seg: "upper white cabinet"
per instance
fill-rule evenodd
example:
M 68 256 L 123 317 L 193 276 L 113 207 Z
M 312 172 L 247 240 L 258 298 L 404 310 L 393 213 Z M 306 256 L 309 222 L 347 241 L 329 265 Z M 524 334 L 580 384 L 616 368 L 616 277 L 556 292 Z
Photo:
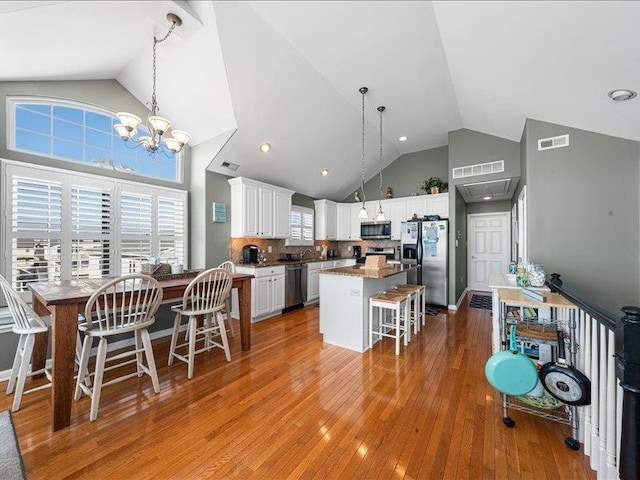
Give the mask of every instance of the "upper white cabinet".
M 398 199 L 392 199 L 383 201 L 383 211 L 387 219 L 391 221 L 391 240 L 401 240 L 401 222 L 406 220 L 410 217 L 407 215 L 406 202 L 404 198 L 400 198 Z
M 434 194 L 426 195 L 427 201 L 427 209 L 428 215 L 438 215 L 442 218 L 449 218 L 449 193 L 441 193 L 439 194 Z
M 291 198 L 294 192 L 290 190 L 249 179 L 242 177 L 238 177 L 228 180 L 231 187 L 231 237 L 289 238 L 291 207 Z
M 411 218 L 416 214 L 418 218 L 422 218 L 423 216 L 428 214 L 427 205 L 427 200 L 428 194 L 423 196 L 419 196 L 411 197 L 406 198 L 406 213 L 407 219 Z
M 337 203 L 329 200 L 314 200 L 315 208 L 315 240 L 337 240 Z
M 353 241 L 360 240 L 360 220 L 358 216 L 361 204 L 357 203 L 337 203 L 337 240 Z

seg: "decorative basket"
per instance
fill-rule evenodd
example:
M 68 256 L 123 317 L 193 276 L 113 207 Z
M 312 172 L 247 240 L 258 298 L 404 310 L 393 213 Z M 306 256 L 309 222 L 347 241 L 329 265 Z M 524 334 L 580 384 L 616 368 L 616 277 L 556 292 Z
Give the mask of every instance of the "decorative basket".
M 145 263 L 141 264 L 141 273 L 152 276 L 156 277 L 158 275 L 163 275 L 170 274 L 171 270 L 170 264 L 161 263 L 157 265 L 153 265 Z
M 175 274 L 170 273 L 164 274 L 158 274 L 156 273 L 152 275 L 155 279 L 160 281 L 163 280 L 169 280 L 187 278 L 193 277 L 197 276 L 200 272 L 200 270 L 186 270 L 181 273 Z

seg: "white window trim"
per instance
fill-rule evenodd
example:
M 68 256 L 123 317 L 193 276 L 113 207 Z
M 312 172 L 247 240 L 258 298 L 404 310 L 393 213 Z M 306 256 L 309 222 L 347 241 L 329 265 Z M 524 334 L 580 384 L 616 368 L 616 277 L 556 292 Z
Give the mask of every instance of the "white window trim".
M 67 162 L 73 165 L 85 165 L 89 167 L 104 171 L 101 167 L 84 162 L 80 162 L 50 154 L 44 154 L 28 150 L 17 148 L 15 144 L 15 120 L 14 116 L 16 104 L 27 103 L 64 106 L 86 110 L 112 117 L 116 117 L 117 112 L 94 104 L 76 101 L 57 97 L 8 95 L 6 103 L 6 132 L 7 150 L 18 152 L 45 158 L 50 158 L 62 161 Z M 177 178 L 173 180 L 149 176 L 138 173 L 123 173 L 138 177 L 179 184 L 183 182 L 184 178 L 184 152 L 182 151 L 175 155 Z M 95 175 L 101 176 L 97 172 Z
M 11 263 L 10 258 L 10 246 L 9 237 L 11 233 L 9 224 L 11 204 L 6 197 L 10 192 L 5 192 L 7 177 L 7 167 L 11 166 L 13 170 L 27 172 L 32 171 L 34 176 L 48 171 L 55 176 L 61 175 L 70 186 L 73 178 L 80 178 L 88 184 L 100 183 L 99 184 L 111 183 L 113 187 L 112 192 L 114 196 L 112 205 L 113 219 L 113 225 L 112 232 L 114 255 L 120 256 L 120 195 L 123 189 L 130 192 L 152 193 L 153 197 L 154 211 L 156 207 L 158 196 L 180 199 L 184 202 L 183 230 L 184 256 L 185 268 L 188 268 L 187 263 L 189 255 L 188 191 L 159 186 L 154 186 L 139 182 L 107 178 L 102 176 L 85 173 L 73 172 L 68 170 L 19 162 L 0 158 L 0 179 L 2 207 L 0 211 L 0 237 L 3 249 L 0 253 L 0 272 L 8 278 Z M 61 235 L 61 242 L 70 242 L 72 237 L 70 228 L 65 228 Z M 113 261 L 113 275 L 120 275 L 121 265 L 120 261 Z M 70 214 L 70 209 L 68 204 L 63 210 L 63 219 L 67 219 Z M 67 268 L 66 272 L 71 273 Z

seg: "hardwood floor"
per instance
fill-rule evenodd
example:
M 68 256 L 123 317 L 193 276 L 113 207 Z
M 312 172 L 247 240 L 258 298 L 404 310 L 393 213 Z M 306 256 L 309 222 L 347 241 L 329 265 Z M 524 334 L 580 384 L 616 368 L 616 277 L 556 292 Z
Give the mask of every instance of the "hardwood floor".
M 49 390 L 24 395 L 21 410 L 13 414 L 28 479 L 70 478 L 187 479 L 198 478 L 291 479 L 399 479 L 594 479 L 581 454 L 564 447 L 564 438 L 570 434 L 569 427 L 517 412 L 511 414 L 517 424 L 512 430 L 503 426 L 500 397 L 484 379 L 484 363 L 490 355 L 490 311 L 468 308 L 468 298 L 457 313 L 445 312 L 428 318 L 428 325 L 400 356 L 394 356 L 393 341 L 388 338 L 363 354 L 324 344 L 318 332 L 318 307 L 311 306 L 252 326 L 252 351 L 241 352 L 238 334 L 232 341 L 232 363 L 226 363 L 222 349 L 198 356 L 193 380 L 187 380 L 187 365 L 179 362 L 167 368 L 168 340 L 153 342 L 162 392 L 154 395 L 149 377 L 130 380 L 104 388 L 97 422 L 89 422 L 89 399 L 73 402 L 71 427 L 52 434 Z M 12 396 L 0 396 L 0 409 L 9 409 Z

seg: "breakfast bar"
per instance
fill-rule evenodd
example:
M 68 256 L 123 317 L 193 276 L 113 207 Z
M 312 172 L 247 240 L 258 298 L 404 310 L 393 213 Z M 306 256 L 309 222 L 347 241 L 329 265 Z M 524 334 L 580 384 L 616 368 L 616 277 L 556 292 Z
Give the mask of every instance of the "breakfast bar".
M 331 344 L 359 352 L 363 352 L 369 348 L 368 339 L 369 297 L 397 285 L 406 283 L 408 271 L 417 267 L 410 265 L 388 265 L 381 268 L 367 268 L 360 265 L 321 270 L 319 274 L 320 310 L 319 328 L 325 342 Z

